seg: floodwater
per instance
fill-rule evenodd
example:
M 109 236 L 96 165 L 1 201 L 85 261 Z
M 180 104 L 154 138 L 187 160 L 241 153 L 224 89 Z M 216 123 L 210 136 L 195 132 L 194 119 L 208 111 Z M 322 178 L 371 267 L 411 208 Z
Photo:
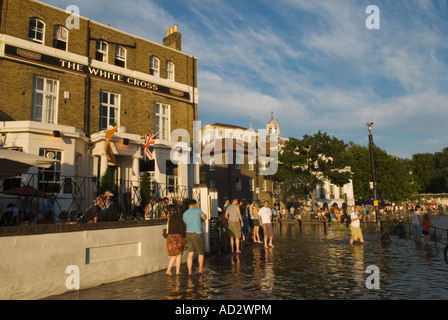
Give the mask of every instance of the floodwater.
M 365 243 L 349 245 L 350 232 L 344 226 L 327 226 L 325 234 L 323 224 L 303 223 L 301 229 L 298 224 L 288 223 L 275 223 L 274 248 L 266 249 L 260 244 L 250 244 L 239 254 L 208 255 L 205 260 L 205 273 L 188 276 L 186 264 L 182 265 L 182 275 L 166 276 L 164 271 L 84 290 L 69 292 L 61 295 L 49 297 L 48 299 L 77 300 L 140 300 L 269 300 L 338 299 L 420 299 L 448 299 L 448 267 L 443 258 L 443 246 L 440 242 L 437 249 L 433 242 L 428 245 L 391 236 L 392 243 L 380 243 L 374 224 L 363 224 Z M 432 218 L 433 224 L 442 228 L 448 228 L 448 216 Z M 372 273 L 372 266 L 377 269 Z

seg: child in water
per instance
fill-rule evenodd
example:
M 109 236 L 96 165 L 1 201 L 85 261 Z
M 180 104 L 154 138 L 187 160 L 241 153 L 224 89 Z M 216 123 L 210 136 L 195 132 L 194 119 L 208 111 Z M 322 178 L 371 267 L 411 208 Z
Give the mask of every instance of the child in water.
M 425 215 L 424 213 L 422 224 L 422 232 L 424 236 L 424 244 L 428 244 L 430 236 L 430 228 L 432 225 L 428 213 L 426 213 Z

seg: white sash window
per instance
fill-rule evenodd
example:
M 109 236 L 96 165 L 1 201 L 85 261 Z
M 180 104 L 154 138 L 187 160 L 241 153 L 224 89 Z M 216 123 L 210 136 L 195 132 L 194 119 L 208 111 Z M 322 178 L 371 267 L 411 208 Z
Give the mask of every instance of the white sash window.
M 67 51 L 68 35 L 68 30 L 65 28 L 61 26 L 55 26 L 54 31 L 54 47 L 61 50 Z
M 150 75 L 157 76 L 155 77 L 160 77 L 160 61 L 157 57 L 153 56 L 151 56 L 150 59 Z
M 100 94 L 100 123 L 99 130 L 105 130 L 110 125 L 115 126 L 120 124 L 120 118 L 119 120 L 120 110 L 120 96 L 121 95 L 103 91 Z
M 158 103 L 156 103 L 155 106 L 155 132 L 159 133 L 157 138 L 164 140 L 169 140 L 170 138 L 170 105 Z
M 33 92 L 31 114 L 31 120 L 36 121 L 53 124 L 57 123 L 58 94 L 59 81 L 38 76 L 35 76 L 33 83 Z
M 30 41 L 33 41 L 39 43 L 44 44 L 45 34 L 45 23 L 41 20 L 37 18 L 31 18 L 29 21 L 29 32 L 28 37 Z
M 124 47 L 120 46 L 116 47 L 115 61 L 115 65 L 124 68 L 126 68 L 126 63 L 127 51 Z
M 102 62 L 108 62 L 108 46 L 107 42 L 98 40 L 96 44 L 96 54 L 95 59 Z

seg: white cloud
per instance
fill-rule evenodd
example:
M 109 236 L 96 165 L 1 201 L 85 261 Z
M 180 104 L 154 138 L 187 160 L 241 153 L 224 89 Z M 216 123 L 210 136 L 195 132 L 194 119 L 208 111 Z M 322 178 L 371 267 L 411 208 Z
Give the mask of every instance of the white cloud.
M 251 115 L 260 125 L 268 121 L 272 109 L 285 135 L 297 136 L 322 130 L 348 141 L 361 141 L 365 136 L 365 121 L 375 121 L 376 140 L 387 145 L 390 152 L 400 149 L 400 154 L 406 154 L 404 141 L 391 143 L 404 133 L 411 151 L 423 145 L 417 141 L 433 141 L 434 148 L 438 147 L 433 137 L 439 135 L 446 136 L 448 129 L 443 123 L 447 117 L 448 95 L 446 91 L 448 84 L 448 44 L 447 37 L 446 0 L 436 1 L 419 0 L 399 2 L 377 1 L 381 14 L 381 30 L 367 30 L 365 9 L 371 2 L 322 0 L 235 1 L 225 0 L 159 2 L 151 0 L 139 0 L 124 2 L 115 0 L 101 1 L 47 0 L 62 7 L 71 4 L 79 5 L 81 14 L 100 21 L 117 21 L 117 28 L 160 43 L 167 27 L 178 24 L 183 37 L 183 51 L 199 58 L 198 80 L 200 97 L 199 115 L 210 122 L 226 121 L 246 126 Z

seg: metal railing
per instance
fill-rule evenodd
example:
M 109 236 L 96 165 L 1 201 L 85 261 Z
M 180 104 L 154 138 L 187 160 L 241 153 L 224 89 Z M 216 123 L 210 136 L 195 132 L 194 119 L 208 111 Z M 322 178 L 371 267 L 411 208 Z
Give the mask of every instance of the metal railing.
M 430 233 L 429 238 L 434 244 L 437 250 L 439 250 L 439 244 L 443 244 L 444 256 L 444 260 L 448 265 L 448 229 L 438 227 L 434 226 L 430 226 Z M 403 220 L 402 218 L 398 223 L 403 225 L 403 229 L 405 233 L 405 238 L 410 239 L 414 236 L 414 228 L 412 222 L 408 221 L 410 219 L 410 215 L 406 215 Z M 395 229 L 391 226 L 394 222 L 390 220 L 389 216 L 387 220 L 382 220 L 383 227 L 385 222 L 388 226 L 389 233 Z M 447 215 L 445 211 L 439 212 L 439 215 L 443 216 Z M 399 219 L 398 217 L 394 219 Z
M 30 223 L 35 223 L 38 218 L 39 208 L 48 202 L 48 195 L 54 195 L 55 199 L 54 204 L 55 214 L 65 211 L 69 213 L 75 212 L 78 216 L 86 211 L 93 203 L 94 198 L 100 193 L 100 180 L 96 177 L 62 176 L 58 177 L 56 183 L 52 182 L 50 190 L 39 179 L 39 174 L 21 174 L 23 175 L 8 178 L 0 182 L 0 218 L 10 202 L 17 208 L 24 211 L 28 216 Z M 144 211 L 144 205 L 152 199 L 163 198 L 167 197 L 171 201 L 175 201 L 187 199 L 194 199 L 199 200 L 199 192 L 197 192 L 191 187 L 174 184 L 169 185 L 162 183 L 152 182 L 149 194 L 143 195 L 139 192 L 139 181 L 125 180 L 121 179 L 114 184 L 110 191 L 114 193 L 114 202 L 119 203 L 126 215 L 131 215 L 135 213 L 135 207 L 140 206 L 142 211 Z M 133 188 L 137 187 L 137 193 Z

